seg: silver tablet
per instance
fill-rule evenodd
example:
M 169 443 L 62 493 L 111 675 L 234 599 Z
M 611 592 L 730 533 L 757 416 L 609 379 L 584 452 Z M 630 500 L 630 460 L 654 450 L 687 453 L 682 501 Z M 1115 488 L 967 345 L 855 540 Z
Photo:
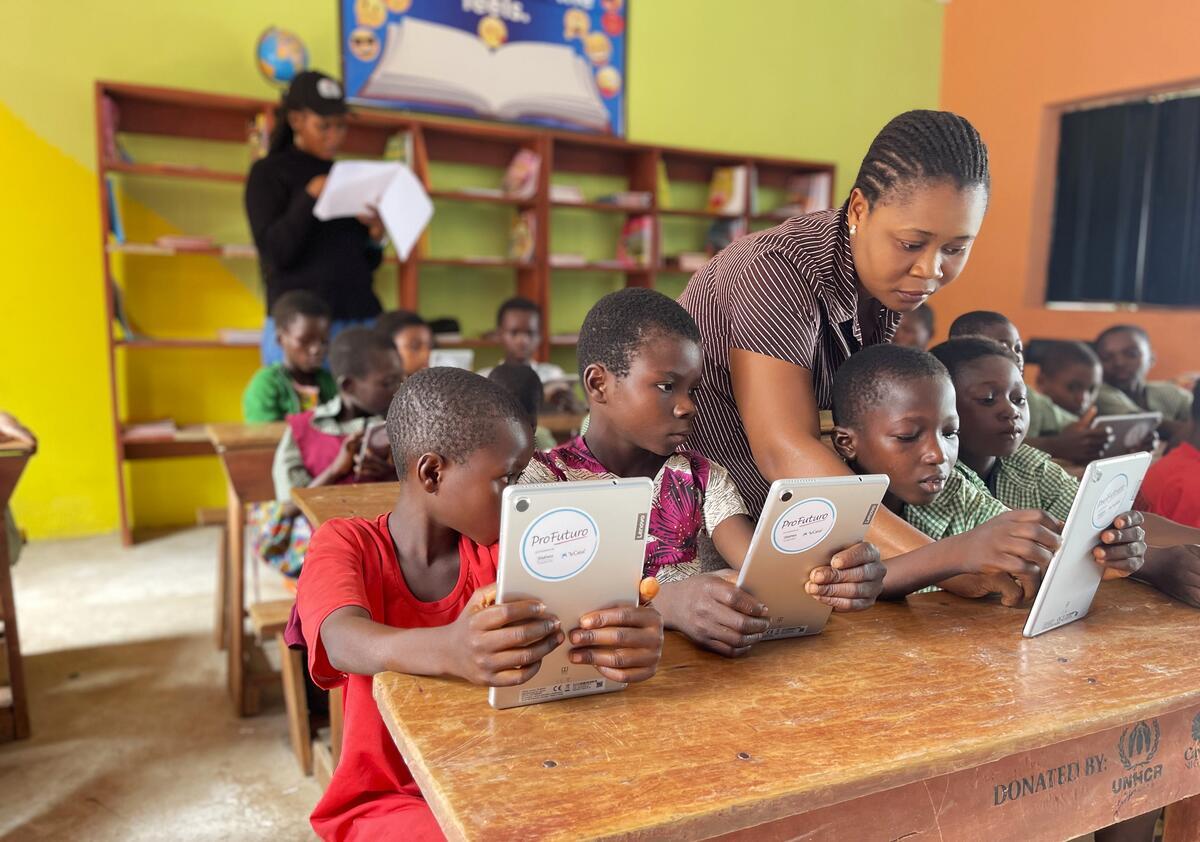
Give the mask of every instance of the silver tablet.
M 646 477 L 621 479 L 510 486 L 503 492 L 497 587 L 498 603 L 524 598 L 540 599 L 560 621 L 564 635 L 578 626 L 581 615 L 600 608 L 638 602 L 652 495 L 652 481 Z M 501 709 L 623 689 L 624 684 L 606 679 L 593 666 L 569 662 L 569 640 L 543 658 L 539 671 L 528 682 L 514 687 L 490 688 L 489 701 L 494 708 Z
M 828 564 L 834 554 L 862 540 L 890 483 L 886 475 L 864 475 L 847 477 L 777 480 L 772 485 L 738 578 L 738 586 L 765 602 L 769 610 L 770 624 L 764 639 L 784 638 L 817 634 L 824 628 L 832 609 L 807 594 L 804 586 L 812 569 Z
M 1115 517 L 1130 510 L 1151 460 L 1150 453 L 1141 452 L 1094 461 L 1087 467 L 1063 529 L 1061 545 L 1046 571 L 1023 632 L 1026 637 L 1033 637 L 1086 616 L 1103 575 L 1103 568 L 1095 560 L 1092 553 L 1102 532 L 1110 527 Z
M 1124 415 L 1097 416 L 1091 424 L 1092 429 L 1107 427 L 1112 431 L 1112 441 L 1103 452 L 1105 456 L 1117 456 L 1141 450 L 1146 439 L 1158 428 L 1162 421 L 1162 412 L 1147 412 Z

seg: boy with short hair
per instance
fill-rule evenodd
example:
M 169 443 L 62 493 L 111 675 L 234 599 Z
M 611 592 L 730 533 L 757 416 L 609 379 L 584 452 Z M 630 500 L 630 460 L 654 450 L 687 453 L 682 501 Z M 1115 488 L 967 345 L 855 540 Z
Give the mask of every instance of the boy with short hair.
M 1111 431 L 1107 428 L 1091 428 L 1097 413 L 1090 405 L 1073 414 L 1068 408 L 1063 408 L 1048 396 L 1030 388 L 1028 392 L 1029 418 L 1027 433 L 1029 444 L 1058 458 L 1074 464 L 1085 464 L 1100 456 L 1111 440 Z M 990 311 L 972 311 L 961 316 L 950 326 L 950 338 L 982 337 L 998 342 L 1014 354 L 1019 370 L 1023 373 L 1025 369 L 1024 345 L 1015 325 L 1001 313 Z M 1038 382 L 1053 385 L 1060 379 L 1058 375 L 1045 380 L 1044 366 L 1057 367 L 1056 356 L 1068 373 L 1075 380 L 1078 373 L 1071 363 L 1080 361 L 1079 353 L 1064 346 L 1080 344 L 1063 342 L 1062 349 L 1056 352 L 1052 346 L 1039 365 Z M 1067 393 L 1069 389 L 1061 388 L 1056 391 Z
M 563 369 L 555 364 L 534 359 L 540 345 L 543 327 L 541 311 L 537 304 L 528 298 L 517 296 L 505 300 L 496 311 L 496 334 L 504 352 L 503 362 L 531 366 L 543 384 L 546 403 L 558 409 L 566 410 L 571 402 L 570 384 Z M 478 372 L 487 378 L 492 368 L 486 368 Z
M 544 400 L 543 385 L 536 373 L 530 366 L 510 363 L 506 362 L 494 367 L 488 375 L 488 379 L 499 384 L 516 397 L 529 416 L 534 435 L 535 449 L 539 451 L 549 450 L 556 445 L 554 437 L 547 429 L 538 425 L 538 419 Z
M 587 432 L 545 453 L 536 453 L 520 479 L 523 484 L 645 476 L 654 482 L 643 573 L 663 583 L 655 603 L 668 625 L 699 645 L 730 657 L 744 654 L 769 628 L 766 604 L 736 586 L 736 571 L 744 561 L 755 528 L 727 469 L 684 445 L 695 420 L 694 392 L 700 382 L 703 360 L 698 325 L 678 302 L 654 290 L 631 287 L 606 295 L 590 309 L 581 327 L 577 353 L 582 380 L 592 411 Z M 863 610 L 875 602 L 884 572 L 875 547 L 862 543 L 841 550 L 827 564 L 814 570 L 803 584 L 807 592 L 838 611 Z M 714 544 L 718 559 L 704 550 Z
M 413 375 L 395 395 L 388 413 L 388 432 L 400 486 L 394 510 L 373 520 L 354 518 L 330 520 L 315 533 L 300 583 L 289 641 L 302 634 L 312 678 L 323 688 L 344 687 L 345 722 L 340 760 L 328 787 L 312 815 L 313 829 L 324 839 L 442 839 L 440 829 L 388 731 L 372 697 L 372 675 L 385 671 L 462 678 L 479 685 L 512 686 L 526 681 L 538 670 L 542 658 L 561 644 L 571 645 L 573 662 L 594 664 L 607 678 L 628 683 L 651 678 L 661 655 L 662 620 L 651 606 L 595 610 L 582 618 L 583 629 L 566 629 L 534 599 L 494 605 L 501 492 L 517 478 L 533 451 L 524 409 L 498 385 L 467 371 L 435 367 Z
M 1192 527 L 1200 527 L 1200 379 L 1194 384 L 1189 433 L 1186 438 L 1149 469 L 1139 493 L 1138 502 L 1144 510 Z
M 957 466 L 959 447 L 959 421 L 955 391 L 945 366 L 929 353 L 891 345 L 868 346 L 850 358 L 837 373 L 834 390 L 834 447 L 858 473 L 887 473 L 891 482 L 883 503 L 935 541 L 934 563 L 920 576 L 910 575 L 902 582 L 884 582 L 884 596 L 900 596 L 962 573 L 1007 574 L 1018 580 L 1027 600 L 1034 595 L 1042 570 L 1060 544 L 1061 521 L 1038 509 L 1011 510 L 969 481 Z M 1124 550 L 1103 545 L 1101 563 L 1117 565 L 1129 555 Z M 1126 544 L 1126 536 L 1118 534 L 1116 544 Z
M 370 422 L 381 418 L 405 376 L 399 356 L 387 335 L 370 328 L 350 327 L 338 334 L 330 348 L 330 365 L 339 390 L 334 398 L 311 410 L 287 417 L 288 426 L 277 448 L 272 469 L 277 501 L 253 508 L 250 521 L 255 528 L 253 552 L 264 561 L 289 576 L 299 575 L 312 530 L 291 499 L 292 488 L 316 487 L 348 482 L 374 482 L 389 478 L 392 472 L 386 449 L 362 448 L 362 439 Z
M 406 374 L 411 374 L 428 367 L 433 346 L 433 334 L 430 325 L 417 313 L 406 310 L 395 310 L 380 314 L 375 327 L 390 337 L 401 357 Z
M 243 394 L 243 418 L 248 423 L 263 423 L 281 421 L 288 415 L 310 410 L 336 396 L 337 388 L 333 377 L 323 366 L 329 346 L 330 310 L 318 296 L 303 290 L 294 290 L 281 295 L 272 309 L 276 336 L 284 361 L 263 367 L 252 377 Z
M 1123 324 L 1110 327 L 1100 333 L 1093 344 L 1102 364 L 1104 381 L 1096 397 L 1096 405 L 1101 415 L 1118 415 L 1145 412 L 1161 412 L 1163 417 L 1159 431 L 1165 440 L 1174 441 L 1183 435 L 1189 422 L 1192 405 L 1192 395 L 1177 385 L 1164 381 L 1148 381 L 1147 376 L 1156 361 L 1149 337 L 1145 330 L 1135 325 Z

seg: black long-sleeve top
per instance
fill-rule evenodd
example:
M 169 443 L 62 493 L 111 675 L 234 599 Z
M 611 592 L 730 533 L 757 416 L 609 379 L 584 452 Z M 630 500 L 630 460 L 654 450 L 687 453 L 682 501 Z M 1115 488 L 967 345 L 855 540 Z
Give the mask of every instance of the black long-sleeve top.
M 372 288 L 373 272 L 381 263 L 382 251 L 370 238 L 367 227 L 350 218 L 322 221 L 313 216 L 315 201 L 304 189 L 313 177 L 329 173 L 333 162 L 312 156 L 293 146 L 257 161 L 250 170 L 245 191 L 245 205 L 267 294 L 267 313 L 281 294 L 298 288 L 312 292 L 327 303 L 335 320 L 372 318 L 381 312 L 381 305 Z

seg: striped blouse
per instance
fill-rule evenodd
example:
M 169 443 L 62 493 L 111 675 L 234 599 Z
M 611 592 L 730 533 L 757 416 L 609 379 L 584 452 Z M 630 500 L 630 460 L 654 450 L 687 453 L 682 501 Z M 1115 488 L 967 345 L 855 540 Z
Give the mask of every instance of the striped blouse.
M 757 469 L 734 398 L 729 369 L 729 348 L 738 348 L 788 362 L 810 370 L 818 408 L 831 409 L 834 374 L 840 365 L 861 346 L 891 341 L 901 315 L 878 306 L 873 322 L 864 329 L 858 318 L 858 281 L 852 258 L 844 209 L 833 209 L 787 220 L 779 226 L 738 239 L 711 260 L 691 278 L 679 301 L 697 322 L 702 335 L 704 365 L 695 424 L 687 445 L 727 467 L 753 517 L 760 513 L 770 486 Z M 779 406 L 777 412 L 787 412 L 789 407 Z

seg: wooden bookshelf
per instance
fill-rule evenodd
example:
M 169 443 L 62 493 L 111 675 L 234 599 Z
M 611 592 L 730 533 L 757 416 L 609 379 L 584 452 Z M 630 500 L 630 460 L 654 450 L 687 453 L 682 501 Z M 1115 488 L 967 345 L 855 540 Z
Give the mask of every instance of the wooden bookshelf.
M 574 347 L 574 343 L 550 339 L 556 283 L 570 284 L 580 272 L 621 278 L 624 285 L 654 287 L 658 275 L 677 277 L 682 271 L 664 265 L 661 222 L 702 228 L 707 221 L 739 219 L 748 231 L 752 223 L 783 221 L 767 209 L 747 207 L 744 214 L 722 216 L 699 207 L 669 205 L 657 190 L 660 161 L 672 185 L 688 186 L 693 195 L 711 180 L 714 167 L 745 166 L 752 170 L 754 185 L 780 189 L 794 174 L 835 173 L 830 163 L 658 146 L 613 138 L 465 120 L 437 119 L 390 111 L 357 108 L 350 118 L 342 153 L 348 157 L 382 157 L 391 137 L 406 132 L 411 144 L 410 165 L 438 207 L 432 224 L 435 234 L 441 209 L 457 205 L 532 213 L 536 229 L 532 261 L 425 253 L 423 242 L 406 261 L 389 255 L 384 264 L 394 275 L 396 298 L 401 307 L 421 311 L 422 267 L 447 267 L 463 272 L 503 270 L 513 274 L 515 292 L 538 303 L 544 314 L 541 360 L 553 349 Z M 191 255 L 255 260 L 252 247 L 216 244 L 205 250 L 174 249 L 151 243 L 110 243 L 106 183 L 109 177 L 174 179 L 183 198 L 192 182 L 231 184 L 229 213 L 244 214 L 239 194 L 249 169 L 248 131 L 258 116 L 272 119 L 275 101 L 101 81 L 95 85 L 97 165 L 107 324 L 114 429 L 121 430 L 126 420 L 119 417 L 122 394 L 116 356 L 119 350 L 174 349 L 182 366 L 189 350 L 252 349 L 257 343 L 223 341 L 212 338 L 123 338 L 113 327 L 113 271 L 109 255 L 172 259 Z M 619 218 L 651 217 L 653 266 L 618 265 L 611 255 L 591 256 L 581 265 L 554 265 L 551 260 L 551 233 L 556 223 L 575 226 Z M 119 112 L 118 136 L 138 135 L 242 145 L 248 149 L 244 172 L 175 161 L 110 160 L 105 153 L 105 133 L 101 118 L 105 96 L 114 100 Z M 458 183 L 444 183 L 439 174 L 447 163 L 495 169 L 495 181 L 471 186 L 485 190 L 496 187 L 513 156 L 522 148 L 536 152 L 542 161 L 534 194 L 529 199 L 471 190 Z M 212 448 L 181 433 L 174 441 L 126 442 L 119 432 L 114 441 L 123 536 L 129 541 L 131 520 L 122 468 L 125 460 L 208 455 Z M 644 192 L 651 198 L 647 209 L 595 201 L 564 201 L 551 199 L 551 180 L 567 184 L 572 177 L 602 176 L 620 181 L 624 190 Z M 495 342 L 469 337 L 445 347 L 494 348 Z M 196 423 L 234 419 L 185 419 Z M 247 379 L 254 370 L 247 352 Z

